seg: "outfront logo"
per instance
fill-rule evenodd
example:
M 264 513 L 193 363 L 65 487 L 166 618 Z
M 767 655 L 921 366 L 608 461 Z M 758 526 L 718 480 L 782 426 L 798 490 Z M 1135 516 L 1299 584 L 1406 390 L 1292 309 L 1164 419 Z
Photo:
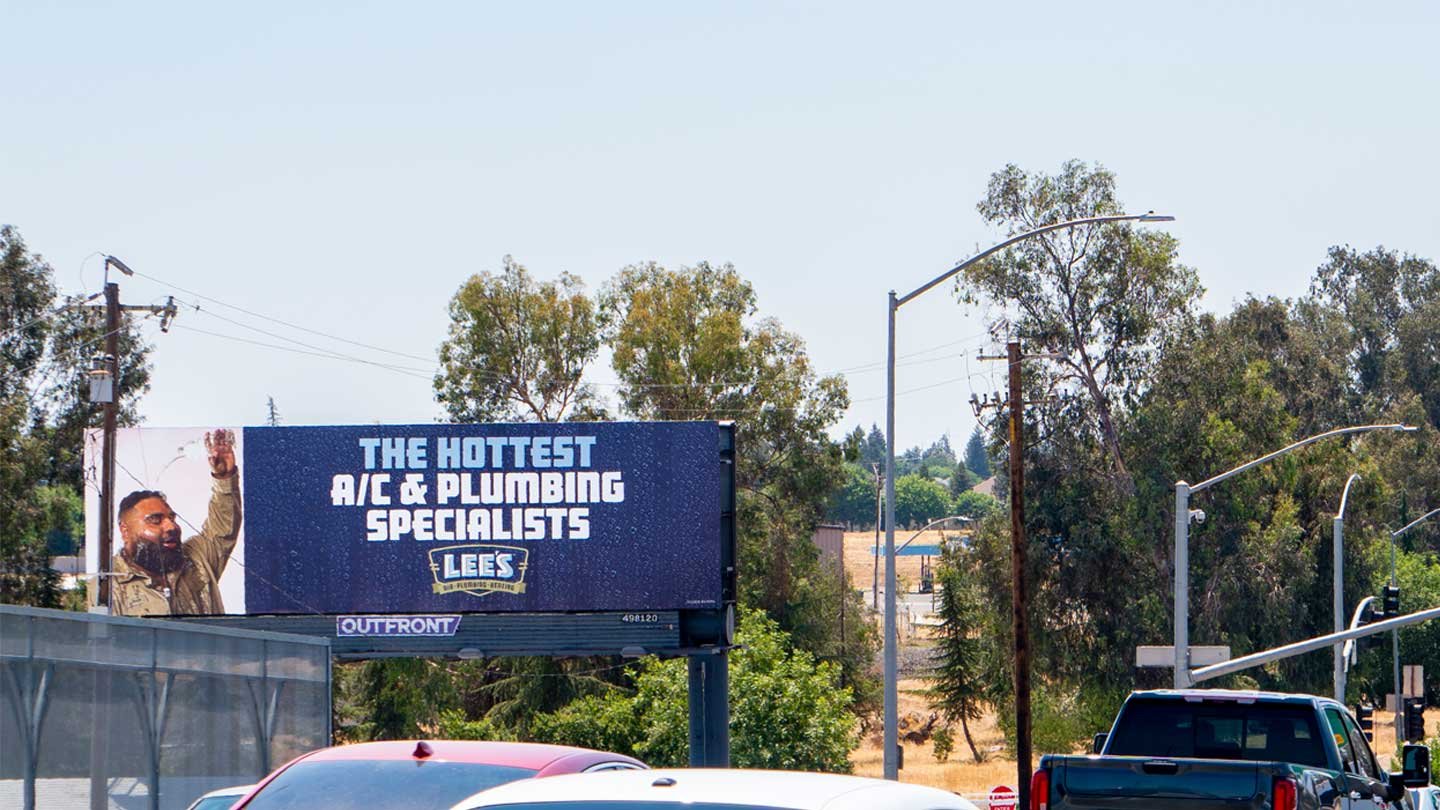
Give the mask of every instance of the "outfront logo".
M 429 567 L 434 578 L 433 593 L 440 594 L 462 592 L 480 596 L 496 592 L 523 594 L 527 588 L 524 578 L 528 565 L 528 549 L 494 545 L 461 545 L 429 550 Z

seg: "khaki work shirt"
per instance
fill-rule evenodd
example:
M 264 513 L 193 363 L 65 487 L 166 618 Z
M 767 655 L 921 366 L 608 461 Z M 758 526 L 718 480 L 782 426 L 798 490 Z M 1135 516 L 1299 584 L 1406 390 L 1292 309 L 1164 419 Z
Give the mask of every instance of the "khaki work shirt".
M 199 533 L 181 543 L 185 561 L 180 570 L 155 578 L 117 553 L 113 560 L 114 578 L 112 582 L 111 611 L 113 615 L 129 616 L 184 615 L 211 615 L 225 613 L 219 586 L 219 579 L 237 542 L 242 517 L 241 498 L 237 472 L 226 477 L 213 479 L 207 517 Z

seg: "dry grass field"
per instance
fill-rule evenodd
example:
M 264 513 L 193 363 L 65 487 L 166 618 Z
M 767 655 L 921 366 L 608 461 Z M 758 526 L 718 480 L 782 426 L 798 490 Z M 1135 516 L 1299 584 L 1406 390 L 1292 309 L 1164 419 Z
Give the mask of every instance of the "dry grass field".
M 884 557 L 877 558 L 873 553 L 875 545 L 875 532 L 866 532 L 846 532 L 844 536 L 845 569 L 850 575 L 853 587 L 863 590 L 869 590 L 874 579 L 875 561 L 879 559 L 880 577 L 884 575 Z M 914 590 L 920 579 L 921 556 L 896 556 L 897 576 L 903 586 L 908 585 L 908 590 Z M 954 537 L 954 532 L 927 531 L 913 541 L 911 545 L 939 545 L 943 535 Z M 902 544 L 914 532 L 896 532 L 896 545 Z M 880 546 L 884 544 L 883 532 L 880 537 Z
M 936 762 L 931 743 L 905 745 L 904 766 L 900 773 L 901 781 L 934 786 L 964 795 L 972 799 L 984 799 L 991 788 L 1001 784 L 1015 787 L 1018 776 L 1016 763 L 1006 758 L 1002 736 L 992 716 L 988 715 L 970 726 L 970 730 L 983 761 L 976 763 L 959 727 L 953 728 L 954 746 L 947 762 Z M 845 566 L 855 588 L 867 591 L 871 586 L 876 557 L 872 554 L 876 535 L 872 532 L 845 532 L 844 539 Z M 851 757 L 857 775 L 879 777 L 883 772 L 880 735 L 878 729 L 865 738 Z M 899 686 L 899 712 L 902 717 L 913 712 L 926 719 L 932 711 L 922 693 L 928 684 L 922 679 L 901 679 Z M 1383 766 L 1388 767 L 1395 750 L 1393 717 L 1388 713 L 1376 712 L 1373 747 Z M 920 578 L 921 556 L 899 556 L 896 561 L 898 578 L 904 591 L 914 592 Z M 946 535 L 953 537 L 953 532 L 930 531 L 915 539 L 913 545 L 939 545 Z M 1440 735 L 1440 709 L 1427 712 L 1427 735 Z M 897 545 L 910 537 L 911 532 L 896 532 Z M 911 646 L 902 642 L 902 653 Z M 1035 752 L 1036 762 L 1041 754 L 1055 752 Z
M 978 764 L 974 760 L 959 728 L 954 729 L 954 748 L 947 762 L 936 762 L 932 744 L 905 745 L 904 766 L 900 773 L 900 781 L 929 785 L 958 793 L 974 800 L 984 800 L 991 788 L 1001 784 L 1015 787 L 1018 775 L 1015 761 L 1005 758 L 1002 737 L 993 716 L 988 715 L 970 726 L 977 747 L 986 759 Z M 879 777 L 884 773 L 878 732 L 863 740 L 851 757 L 857 775 Z M 913 711 L 927 718 L 931 710 L 922 695 L 927 683 L 917 679 L 901 680 L 899 687 L 899 709 L 901 716 Z M 1389 767 L 1395 747 L 1392 715 L 1376 712 L 1373 747 L 1383 767 Z M 1427 712 L 1427 735 L 1440 735 L 1440 709 Z M 976 801 L 981 807 L 985 807 L 984 801 Z M 1043 752 L 1036 752 L 1036 762 Z
M 900 773 L 901 781 L 935 786 L 973 798 L 986 795 L 992 787 L 1004 784 L 1014 788 L 1017 774 L 1015 761 L 1004 758 L 1003 739 L 993 716 L 987 716 L 969 727 L 977 748 L 987 760 L 975 763 L 960 728 L 954 728 L 954 748 L 947 762 L 936 762 L 931 743 L 920 745 L 905 744 L 904 767 Z M 879 777 L 884 773 L 881 747 L 878 732 L 863 740 L 851 758 L 857 775 Z M 923 680 L 901 680 L 899 687 L 899 710 L 902 715 L 914 711 L 927 718 L 931 711 L 922 693 L 927 685 Z

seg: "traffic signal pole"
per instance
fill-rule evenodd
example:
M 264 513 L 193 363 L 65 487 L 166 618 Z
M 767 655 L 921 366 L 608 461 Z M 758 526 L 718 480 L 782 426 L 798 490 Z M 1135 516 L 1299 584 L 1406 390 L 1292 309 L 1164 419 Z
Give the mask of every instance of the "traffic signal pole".
M 1401 670 L 1397 628 L 1392 634 L 1392 651 L 1394 691 L 1396 697 L 1395 718 L 1397 751 L 1402 745 L 1401 715 L 1403 710 Z M 1434 509 L 1425 514 L 1392 533 L 1390 539 L 1391 563 L 1390 586 L 1395 592 L 1395 613 L 1398 613 L 1398 587 L 1396 567 L 1396 541 L 1398 537 L 1417 525 L 1440 514 L 1440 509 Z
M 1357 627 L 1260 652 L 1190 671 L 1189 678 L 1192 684 L 1328 647 L 1336 643 L 1364 637 L 1429 620 L 1440 619 L 1440 606 L 1422 611 Z
M 1401 670 L 1397 628 L 1392 631 L 1392 655 L 1395 708 L 1394 720 L 1396 739 L 1396 751 L 1402 750 L 1403 744 L 1403 737 L 1402 720 L 1404 704 L 1401 676 Z M 1392 535 L 1391 544 L 1391 565 L 1390 584 L 1392 588 L 1397 588 L 1396 571 L 1396 558 L 1395 539 Z M 1395 611 L 1398 613 L 1398 599 Z

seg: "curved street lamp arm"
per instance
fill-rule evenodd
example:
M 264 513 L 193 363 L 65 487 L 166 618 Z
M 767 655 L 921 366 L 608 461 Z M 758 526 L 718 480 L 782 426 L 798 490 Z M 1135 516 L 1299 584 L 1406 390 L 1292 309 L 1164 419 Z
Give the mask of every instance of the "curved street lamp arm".
M 1136 215 L 1122 214 L 1080 218 L 1047 225 L 1015 235 L 957 264 L 948 271 L 910 293 L 896 299 L 892 307 L 896 308 L 941 283 L 975 263 L 1018 242 L 1047 232 L 1084 225 L 1136 220 L 1145 222 L 1174 221 L 1174 216 L 1157 215 L 1152 212 Z
M 1350 476 L 1343 490 L 1340 505 L 1336 515 L 1336 520 L 1343 520 L 1351 485 L 1357 480 L 1361 480 L 1362 476 L 1357 473 Z
M 895 553 L 897 554 L 926 531 L 932 527 L 946 522 L 956 520 L 960 521 L 973 522 L 969 517 L 954 515 L 956 516 L 948 516 L 931 522 L 919 529 L 914 534 L 895 549 Z
M 1189 492 L 1192 494 L 1258 465 L 1265 463 L 1299 448 L 1326 438 L 1341 435 L 1367 432 L 1377 430 L 1394 430 L 1412 432 L 1418 428 L 1401 424 L 1378 424 L 1343 428 L 1329 431 L 1306 438 L 1228 471 L 1189 487 Z
M 1366 609 L 1373 603 L 1377 601 L 1377 597 L 1372 596 L 1362 599 L 1357 606 L 1349 626 L 1350 630 L 1360 626 L 1359 622 Z M 1344 642 L 1343 655 L 1346 661 L 1347 668 L 1354 663 L 1355 655 L 1355 640 L 1351 639 Z
M 1440 508 L 1437 508 L 1417 519 L 1391 534 L 1392 539 L 1397 537 L 1418 524 L 1430 518 L 1440 514 Z

